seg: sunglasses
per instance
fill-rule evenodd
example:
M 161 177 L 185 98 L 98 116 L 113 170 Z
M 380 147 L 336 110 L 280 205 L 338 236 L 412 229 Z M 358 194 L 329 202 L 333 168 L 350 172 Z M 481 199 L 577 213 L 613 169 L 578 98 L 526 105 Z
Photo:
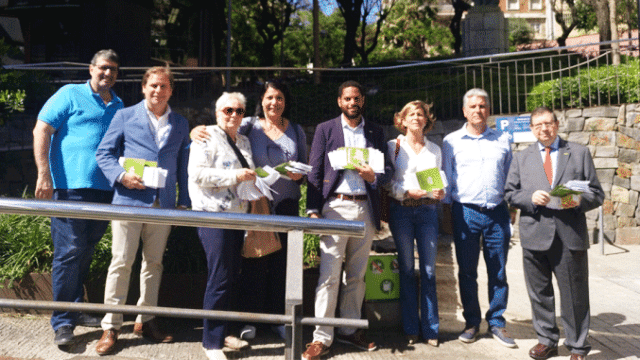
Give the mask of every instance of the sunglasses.
M 237 108 L 235 109 L 230 107 L 228 108 L 222 109 L 222 113 L 223 111 L 226 115 L 231 116 L 234 112 L 238 115 L 243 115 L 245 112 L 245 110 L 241 108 Z

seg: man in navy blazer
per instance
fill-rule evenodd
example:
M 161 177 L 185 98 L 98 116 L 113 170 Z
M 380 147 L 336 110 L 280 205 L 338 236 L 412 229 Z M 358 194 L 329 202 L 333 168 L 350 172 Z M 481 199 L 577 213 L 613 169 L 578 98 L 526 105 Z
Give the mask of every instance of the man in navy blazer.
M 538 141 L 516 155 L 511 165 L 505 188 L 505 198 L 511 205 L 520 209 L 520 239 L 523 250 L 525 280 L 532 307 L 532 321 L 540 342 L 530 350 L 529 354 L 532 359 L 543 360 L 558 354 L 559 331 L 556 321 L 554 293 L 551 274 L 555 274 L 560 292 L 561 315 L 566 339 L 564 343 L 571 352 L 571 360 L 583 360 L 591 348 L 588 338 L 590 316 L 589 311 L 588 263 L 587 251 L 589 244 L 585 213 L 601 205 L 604 199 L 604 193 L 597 177 L 596 172 L 589 150 L 584 146 L 566 141 L 558 137 L 558 121 L 553 112 L 545 107 L 540 107 L 531 114 L 530 127 Z M 552 198 L 549 194 L 555 186 L 566 183 L 571 180 L 588 181 L 588 191 L 581 194 L 578 200 L 564 198 L 562 206 L 551 206 Z
M 190 206 L 187 171 L 190 139 L 187 119 L 171 110 L 167 102 L 172 94 L 173 76 L 169 69 L 164 67 L 153 67 L 146 72 L 142 80 L 142 91 L 146 99 L 136 105 L 117 112 L 98 149 L 96 156 L 98 164 L 115 191 L 112 204 L 133 206 L 167 208 L 172 209 L 176 207 L 176 182 L 179 186 L 178 207 L 185 208 Z M 162 260 L 171 225 L 163 225 L 113 220 L 112 225 L 113 239 L 111 263 L 108 272 L 105 290 L 105 304 L 122 304 L 126 301 L 132 267 L 139 244 L 142 238 L 142 263 L 140 277 L 140 296 L 137 306 L 156 306 L 163 268 Z M 119 163 L 120 157 L 157 162 L 157 167 L 168 170 L 164 187 L 146 187 L 141 176 L 126 171 Z M 102 321 L 103 335 L 96 347 L 96 352 L 101 355 L 113 353 L 123 318 L 122 314 L 107 313 Z M 151 315 L 138 315 L 133 332 L 157 342 L 172 342 L 172 337 L 159 330 Z
M 340 306 L 340 317 L 360 319 L 365 290 L 364 276 L 375 230 L 380 228 L 380 201 L 378 189 L 392 174 L 391 166 L 385 155 L 385 174 L 376 174 L 368 164 L 357 166 L 355 170 L 334 170 L 327 155 L 340 147 L 374 148 L 386 155 L 386 145 L 384 133 L 380 127 L 362 118 L 365 101 L 364 91 L 361 85 L 354 81 L 347 81 L 340 86 L 338 92 L 338 103 L 343 115 L 318 125 L 315 131 L 309 162 L 313 169 L 308 175 L 307 210 L 311 218 L 321 218 L 358 221 L 363 221 L 366 227 L 364 238 L 343 236 L 323 236 L 320 241 L 321 261 L 318 285 L 316 289 L 315 317 L 333 317 L 337 306 L 343 261 L 346 281 L 342 284 Z M 334 339 L 334 328 L 329 326 L 317 326 L 314 332 L 313 340 L 303 355 L 303 359 L 314 360 L 327 353 Z M 353 345 L 363 350 L 372 351 L 376 349 L 375 343 L 366 340 L 363 332 L 345 328 L 339 330 L 335 340 Z

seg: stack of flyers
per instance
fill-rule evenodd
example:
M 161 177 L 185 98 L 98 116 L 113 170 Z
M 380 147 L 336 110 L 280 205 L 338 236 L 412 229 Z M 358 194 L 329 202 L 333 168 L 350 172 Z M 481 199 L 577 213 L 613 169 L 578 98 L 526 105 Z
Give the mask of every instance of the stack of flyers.
M 431 168 L 413 173 L 405 173 L 404 178 L 404 189 L 406 190 L 421 189 L 430 192 L 436 189 L 445 189 L 447 185 L 445 173 L 436 168 Z
M 277 166 L 273 168 L 285 178 L 291 180 L 285 175 L 289 172 L 298 174 L 307 175 L 312 169 L 312 167 L 306 164 L 294 161 L 288 161 Z
M 328 153 L 329 160 L 333 169 L 338 170 L 347 169 L 351 170 L 355 169 L 355 166 L 359 166 L 362 164 L 367 164 L 372 167 L 375 173 L 384 173 L 384 154 L 375 148 L 364 148 L 342 147 Z
M 263 167 L 254 169 L 257 175 L 255 182 L 246 181 L 239 184 L 238 189 L 238 195 L 243 200 L 256 200 L 265 195 L 269 200 L 273 200 L 272 192 L 276 193 L 270 186 L 274 184 L 278 179 L 281 176 L 278 171 L 268 166 Z
M 571 208 L 578 206 L 580 201 L 580 194 L 587 192 L 592 192 L 589 188 L 589 180 L 571 180 L 564 184 L 557 185 L 549 194 L 552 197 L 546 207 L 552 209 L 559 210 Z
M 148 161 L 143 159 L 119 157 L 119 164 L 124 168 L 126 172 L 140 176 L 142 179 L 145 187 L 154 188 L 162 188 L 165 186 L 168 173 L 169 172 L 165 169 L 157 167 L 157 162 L 153 161 Z

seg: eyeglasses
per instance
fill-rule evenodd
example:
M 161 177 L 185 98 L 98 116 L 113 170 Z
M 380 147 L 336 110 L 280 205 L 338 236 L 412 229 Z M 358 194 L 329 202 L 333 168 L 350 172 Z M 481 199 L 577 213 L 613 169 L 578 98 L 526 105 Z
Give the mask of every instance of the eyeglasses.
M 557 123 L 553 122 L 541 122 L 543 123 L 534 124 L 536 125 L 531 125 L 531 127 L 537 130 L 542 128 L 543 126 L 546 127 L 550 128 L 554 126 Z
M 97 66 L 97 68 L 104 72 L 108 71 L 106 70 L 111 70 L 111 72 L 116 72 L 118 71 L 118 67 L 114 66 L 100 65 L 102 66 Z
M 243 115 L 245 112 L 245 110 L 241 108 L 235 108 L 237 109 L 231 108 L 230 107 L 228 108 L 227 108 L 220 110 L 226 114 L 226 115 L 231 116 L 234 112 L 238 115 Z

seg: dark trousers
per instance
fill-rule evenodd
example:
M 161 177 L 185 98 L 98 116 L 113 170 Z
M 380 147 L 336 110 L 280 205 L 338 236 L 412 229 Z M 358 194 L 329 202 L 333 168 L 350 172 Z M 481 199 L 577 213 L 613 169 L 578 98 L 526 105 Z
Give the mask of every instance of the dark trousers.
M 244 230 L 237 230 L 206 228 L 198 228 L 198 234 L 206 255 L 208 267 L 208 279 L 203 302 L 203 310 L 230 310 L 230 293 L 237 281 L 241 262 L 241 251 L 244 234 Z M 203 330 L 203 348 L 208 349 L 222 349 L 227 331 L 227 321 L 205 319 Z
M 534 251 L 523 248 L 524 273 L 528 292 L 532 307 L 532 321 L 540 343 L 550 346 L 557 346 L 559 339 L 559 329 L 556 323 L 555 302 L 555 296 L 552 281 L 552 275 L 556 277 L 560 294 L 561 315 L 566 339 L 564 344 L 571 352 L 584 355 L 590 351 L 591 347 L 587 339 L 590 321 L 589 291 L 588 280 L 588 258 L 586 250 L 569 250 L 556 235 L 550 249 L 543 251 Z
M 260 258 L 244 258 L 242 264 L 241 276 L 242 280 L 240 283 L 239 297 L 242 301 L 238 302 L 240 311 L 275 314 L 285 314 L 286 271 L 287 251 L 287 233 L 279 233 L 280 238 L 282 245 L 282 249 L 276 252 Z M 274 210 L 274 214 L 279 215 L 298 216 L 298 201 L 293 199 L 287 199 L 280 202 Z

